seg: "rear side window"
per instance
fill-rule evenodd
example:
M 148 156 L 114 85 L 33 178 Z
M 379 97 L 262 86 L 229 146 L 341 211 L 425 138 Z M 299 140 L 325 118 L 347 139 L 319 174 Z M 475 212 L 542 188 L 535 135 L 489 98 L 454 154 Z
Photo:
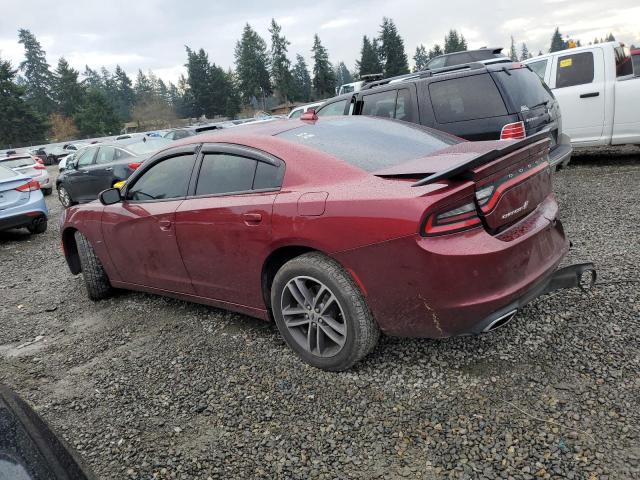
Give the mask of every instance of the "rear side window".
M 188 190 L 188 186 L 195 161 L 194 154 L 185 154 L 179 156 L 168 158 L 157 163 L 144 173 L 130 188 L 127 193 L 127 198 L 131 200 L 140 201 L 147 201 L 185 197 Z
M 339 119 L 321 120 L 312 125 L 306 125 L 283 132 L 276 135 L 291 142 L 303 145 L 325 153 L 365 171 L 370 172 L 397 165 L 410 160 L 420 158 L 459 142 L 456 138 L 443 135 L 433 130 L 414 124 L 364 116 L 346 116 Z
M 494 73 L 496 80 L 504 87 L 504 92 L 509 98 L 516 112 L 524 111 L 542 106 L 553 99 L 552 93 L 540 77 L 526 68 L 519 68 L 506 71 L 501 70 Z
M 467 52 L 460 52 L 462 53 L 452 55 L 447 58 L 446 66 L 452 66 L 459 65 L 472 62 L 475 60 L 472 55 Z
M 298 118 L 302 115 L 303 111 L 304 110 L 301 109 L 297 110 L 292 113 L 291 114 L 289 118 L 293 119 Z
M 546 59 L 538 61 L 527 64 L 528 67 L 536 74 L 542 79 L 544 79 L 545 74 L 548 61 L 547 59 Z
M 507 115 L 507 111 L 503 100 L 492 78 L 487 74 L 481 74 L 430 83 L 429 90 L 436 118 L 439 123 L 448 123 Z
M 338 101 L 334 103 L 328 104 L 321 108 L 317 113 L 318 116 L 330 116 L 343 115 L 347 100 Z
M 630 55 L 629 48 L 620 46 L 615 48 L 616 72 L 616 77 L 622 77 L 627 76 L 633 74 L 633 67 Z
M 98 153 L 95 160 L 96 164 L 112 163 L 114 159 L 116 148 L 108 146 L 104 146 L 99 148 Z
M 563 88 L 578 85 L 591 83 L 594 78 L 594 58 L 592 52 L 583 52 L 575 54 L 560 56 L 556 59 L 556 88 Z
M 204 156 L 200 170 L 195 194 L 200 195 L 221 194 L 251 190 L 257 165 L 257 161 L 249 158 L 233 155 L 225 154 L 208 154 Z

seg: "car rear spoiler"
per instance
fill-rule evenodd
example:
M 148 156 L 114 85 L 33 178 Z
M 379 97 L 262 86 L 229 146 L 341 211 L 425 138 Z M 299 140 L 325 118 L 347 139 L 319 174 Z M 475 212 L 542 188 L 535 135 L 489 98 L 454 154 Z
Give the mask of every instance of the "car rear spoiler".
M 472 169 L 490 162 L 536 142 L 548 138 L 548 131 L 544 130 L 519 141 L 513 142 L 506 141 L 498 147 L 471 159 L 460 163 L 452 167 L 430 175 L 412 184 L 412 187 L 422 186 L 434 183 L 441 180 L 457 178 L 464 178 L 467 173 Z

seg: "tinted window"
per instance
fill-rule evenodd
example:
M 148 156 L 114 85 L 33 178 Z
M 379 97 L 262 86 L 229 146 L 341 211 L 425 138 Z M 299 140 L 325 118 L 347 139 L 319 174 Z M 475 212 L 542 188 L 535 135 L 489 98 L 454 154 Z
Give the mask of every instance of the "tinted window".
M 362 96 L 363 107 L 362 105 L 361 115 L 365 115 L 376 116 L 386 118 L 394 118 L 395 104 L 397 93 L 396 89 L 372 94 Z
M 490 75 L 482 74 L 435 82 L 429 85 L 429 90 L 436 118 L 439 123 L 446 123 L 507 115 L 505 105 Z
M 281 185 L 284 173 L 284 165 L 276 166 L 263 162 L 258 162 L 253 185 L 253 189 L 257 190 L 260 189 L 264 189 L 279 188 Z
M 257 161 L 249 158 L 233 155 L 225 154 L 208 154 L 204 156 L 198 179 L 196 190 L 196 195 L 219 194 L 251 190 L 257 165 Z
M 615 47 L 616 72 L 616 76 L 621 77 L 633 74 L 633 68 L 630 55 L 630 50 L 626 47 Z
M 640 76 L 640 54 L 638 54 L 632 56 L 633 66 L 634 74 Z
M 412 106 L 411 97 L 410 93 L 408 89 L 402 89 L 398 91 L 398 95 L 396 103 L 395 118 L 399 120 L 411 121 L 412 117 L 411 112 Z
M 80 167 L 87 166 L 93 163 L 93 158 L 97 149 L 95 148 L 89 148 L 79 155 L 77 162 L 78 167 Z
M 546 59 L 538 61 L 527 64 L 528 67 L 542 79 L 544 79 L 544 77 L 548 61 L 547 59 Z
M 303 111 L 302 108 L 291 113 L 290 117 L 288 118 L 296 119 L 294 118 L 298 118 L 302 115 Z
M 188 190 L 188 186 L 191 174 L 195 161 L 194 155 L 190 154 L 186 154 L 175 157 L 172 157 L 155 164 L 140 177 L 127 192 L 127 198 L 133 200 L 141 201 L 163 199 L 178 198 L 186 196 Z
M 514 108 L 518 112 L 537 107 L 543 106 L 548 102 L 553 99 L 551 92 L 541 78 L 527 68 L 510 69 L 506 72 L 501 70 L 495 73 L 497 81 L 501 83 Z
M 446 65 L 451 66 L 463 64 L 472 62 L 475 60 L 470 54 L 466 52 L 461 53 L 457 54 L 447 57 Z
M 427 65 L 428 69 L 432 69 L 444 67 L 446 61 L 446 57 L 437 57 L 429 62 Z
M 95 162 L 97 164 L 102 164 L 109 163 L 113 162 L 115 154 L 115 148 L 108 146 L 99 147 Z
M 116 147 L 115 152 L 114 159 L 117 160 L 125 159 L 126 158 L 130 158 L 132 155 L 128 152 L 124 150 L 117 148 Z
M 321 108 L 317 113 L 318 116 L 324 116 L 343 115 L 347 100 L 338 101 L 334 103 L 328 104 Z
M 583 84 L 587 84 L 592 82 L 594 78 L 594 58 L 592 52 L 584 52 L 571 55 L 559 56 L 556 61 L 556 88 L 563 88 Z
M 428 155 L 433 152 L 458 142 L 454 138 L 442 135 L 434 131 L 421 126 L 407 123 L 362 116 L 350 116 L 338 119 L 324 120 L 311 125 L 306 125 L 280 133 L 278 136 L 293 142 L 324 152 L 350 164 L 369 172 L 375 171 Z

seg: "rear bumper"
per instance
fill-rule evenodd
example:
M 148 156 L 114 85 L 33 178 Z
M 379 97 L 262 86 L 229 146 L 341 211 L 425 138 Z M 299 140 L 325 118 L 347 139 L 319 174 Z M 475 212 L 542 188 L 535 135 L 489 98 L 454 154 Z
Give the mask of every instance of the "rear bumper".
M 13 228 L 19 228 L 26 227 L 37 224 L 37 223 L 47 219 L 45 212 L 39 211 L 33 211 L 35 212 L 22 213 L 11 216 L 0 218 L 0 231 L 1 231 Z
M 570 160 L 572 153 L 573 149 L 571 145 L 570 138 L 565 134 L 559 134 L 557 141 L 557 145 L 549 154 L 549 162 L 552 167 L 560 166 L 566 167 Z
M 26 227 L 47 218 L 48 214 L 48 210 L 42 193 L 38 190 L 30 192 L 28 201 L 21 205 L 3 210 L 0 210 L 0 230 L 4 230 L 12 228 L 19 228 Z
M 508 305 L 494 312 L 473 326 L 469 333 L 474 334 L 479 334 L 488 332 L 497 328 L 505 324 L 513 318 L 517 311 L 536 298 L 547 293 L 561 289 L 579 287 L 584 290 L 591 288 L 596 278 L 595 266 L 591 263 L 585 263 L 583 264 L 577 264 L 558 269 L 549 276 L 534 286 L 519 298 Z

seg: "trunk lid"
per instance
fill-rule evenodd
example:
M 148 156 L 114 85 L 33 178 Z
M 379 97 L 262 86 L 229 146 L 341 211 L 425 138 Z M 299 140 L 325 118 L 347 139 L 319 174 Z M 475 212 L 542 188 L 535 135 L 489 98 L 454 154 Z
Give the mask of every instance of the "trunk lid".
M 23 192 L 16 190 L 16 188 L 29 182 L 30 179 L 22 175 L 15 174 L 15 177 L 11 178 L 3 178 L 4 171 L 0 171 L 0 211 L 18 206 L 28 202 L 30 194 L 29 191 Z

